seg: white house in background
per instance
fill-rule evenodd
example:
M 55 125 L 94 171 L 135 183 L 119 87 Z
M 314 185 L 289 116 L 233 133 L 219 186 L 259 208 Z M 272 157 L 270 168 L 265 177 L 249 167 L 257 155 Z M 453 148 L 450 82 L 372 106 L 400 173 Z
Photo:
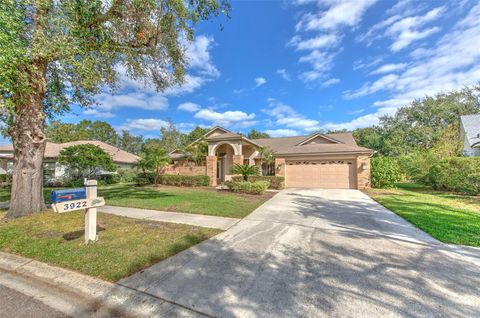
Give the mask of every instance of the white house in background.
M 98 146 L 111 156 L 114 162 L 119 168 L 126 169 L 130 169 L 138 161 L 139 157 L 135 155 L 103 142 L 99 141 L 83 140 L 85 141 L 77 141 L 58 144 L 56 143 L 47 142 L 44 158 L 44 176 L 45 180 L 62 178 L 65 174 L 65 167 L 57 163 L 58 156 L 63 149 L 71 146 L 83 144 L 92 144 Z M 13 145 L 7 145 L 5 146 L 0 146 L 0 174 L 11 173 L 13 165 Z
M 480 156 L 480 114 L 476 114 L 474 115 L 467 115 L 461 116 L 460 125 L 460 137 L 463 144 L 463 151 L 464 155 L 469 156 Z

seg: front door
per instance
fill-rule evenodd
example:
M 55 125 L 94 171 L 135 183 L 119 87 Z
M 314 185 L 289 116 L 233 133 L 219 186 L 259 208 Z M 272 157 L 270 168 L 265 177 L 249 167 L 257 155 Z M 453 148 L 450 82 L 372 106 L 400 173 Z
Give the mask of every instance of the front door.
M 226 181 L 225 180 L 225 176 L 224 172 L 225 164 L 225 155 L 222 155 L 222 154 L 218 156 L 217 163 L 217 181 L 218 183 Z

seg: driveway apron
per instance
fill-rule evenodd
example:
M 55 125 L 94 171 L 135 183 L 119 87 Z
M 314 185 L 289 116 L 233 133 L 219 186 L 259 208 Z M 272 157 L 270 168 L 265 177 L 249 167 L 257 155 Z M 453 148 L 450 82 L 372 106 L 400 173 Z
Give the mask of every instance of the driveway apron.
M 215 237 L 121 281 L 123 285 L 144 291 L 208 315 L 220 317 L 350 317 L 409 316 L 440 317 L 445 316 L 480 317 L 480 263 L 473 252 L 469 255 L 435 240 L 357 190 L 315 190 L 289 189 L 281 192 L 227 231 Z

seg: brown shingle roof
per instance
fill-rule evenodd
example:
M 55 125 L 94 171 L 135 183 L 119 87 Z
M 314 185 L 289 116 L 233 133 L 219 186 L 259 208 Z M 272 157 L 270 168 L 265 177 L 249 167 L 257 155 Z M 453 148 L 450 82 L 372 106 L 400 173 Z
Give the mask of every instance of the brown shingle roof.
M 103 142 L 99 141 L 84 140 L 82 141 L 76 141 L 59 144 L 55 143 L 47 142 L 44 158 L 49 158 L 53 159 L 58 157 L 59 153 L 64 149 L 70 146 L 78 145 L 83 144 L 92 144 L 100 147 L 106 152 L 111 155 L 114 162 L 119 163 L 125 163 L 132 164 L 138 161 L 139 157 L 135 155 Z M 0 146 L 0 152 L 6 152 L 10 151 L 13 152 L 13 145 L 7 145 L 5 146 Z
M 340 143 L 322 144 L 312 144 L 298 145 L 312 136 L 302 136 L 286 137 L 270 138 L 254 139 L 254 141 L 263 146 L 272 149 L 273 153 L 280 154 L 290 155 L 297 154 L 332 153 L 357 153 L 362 152 L 371 153 L 372 150 L 357 145 L 351 133 L 336 133 L 332 134 L 325 134 L 324 136 L 328 137 L 339 142 Z

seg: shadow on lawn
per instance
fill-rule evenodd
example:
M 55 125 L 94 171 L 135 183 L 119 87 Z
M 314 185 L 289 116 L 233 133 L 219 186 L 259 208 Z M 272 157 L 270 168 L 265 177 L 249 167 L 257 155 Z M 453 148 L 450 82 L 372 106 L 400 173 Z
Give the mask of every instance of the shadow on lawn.
M 316 196 L 296 196 L 290 203 L 295 212 L 273 218 L 260 211 L 249 220 L 245 220 L 222 235 L 204 242 L 140 273 L 131 276 L 120 283 L 181 304 L 207 314 L 221 317 L 250 316 L 290 317 L 307 316 L 384 316 L 394 314 L 402 316 L 480 316 L 480 310 L 480 272 L 477 266 L 456 257 L 455 252 L 425 234 L 370 200 L 357 201 L 343 200 L 323 200 Z M 298 221 L 299 226 L 283 223 L 282 218 Z
M 165 192 L 160 191 L 162 190 L 154 190 L 146 188 L 136 187 L 132 185 L 127 187 L 120 187 L 104 188 L 99 190 L 99 195 L 104 197 L 106 199 L 120 199 L 124 198 L 137 199 L 152 199 L 166 197 L 173 197 L 177 195 L 171 193 Z

